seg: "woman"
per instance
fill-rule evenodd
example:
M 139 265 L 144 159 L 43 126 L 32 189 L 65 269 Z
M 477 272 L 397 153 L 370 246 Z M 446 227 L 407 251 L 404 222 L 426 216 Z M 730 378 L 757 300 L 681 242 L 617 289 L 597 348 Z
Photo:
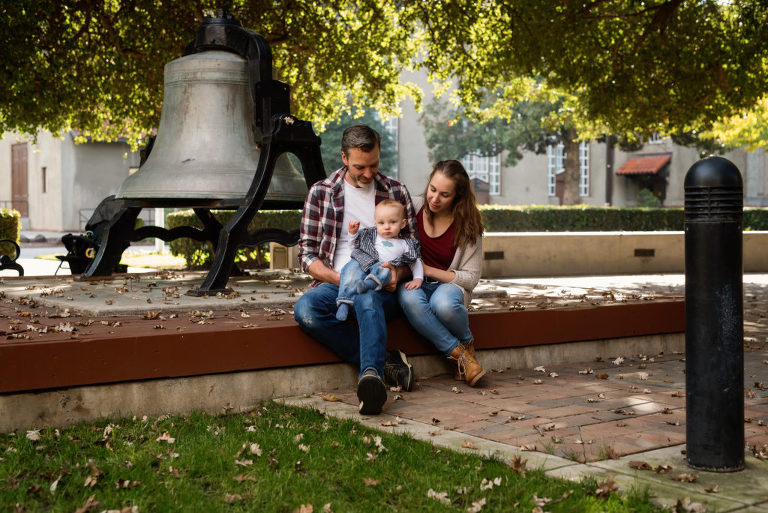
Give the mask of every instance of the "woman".
M 475 359 L 472 334 L 469 328 L 467 305 L 481 274 L 482 236 L 483 226 L 469 178 L 462 164 L 454 159 L 435 163 L 423 196 L 412 198 L 417 220 L 424 272 L 424 281 L 420 289 L 408 290 L 402 285 L 398 287 L 398 299 L 411 325 L 450 359 L 457 361 L 457 378 L 464 380 L 473 387 L 485 373 L 480 363 Z

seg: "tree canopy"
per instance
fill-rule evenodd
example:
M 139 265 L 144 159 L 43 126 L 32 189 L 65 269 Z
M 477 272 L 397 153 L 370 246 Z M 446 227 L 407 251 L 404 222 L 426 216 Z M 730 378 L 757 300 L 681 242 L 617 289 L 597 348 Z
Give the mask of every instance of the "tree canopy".
M 0 4 L 0 47 L 4 53 L 0 76 L 0 132 L 11 130 L 34 133 L 41 128 L 54 132 L 73 127 L 103 139 L 125 134 L 135 138 L 157 126 L 162 100 L 163 64 L 180 56 L 202 21 L 206 9 L 226 7 L 248 28 L 258 31 L 270 42 L 279 79 L 291 84 L 293 113 L 322 126 L 351 112 L 351 105 L 394 114 L 403 97 L 421 98 L 419 88 L 401 81 L 402 71 L 414 66 L 427 70 L 433 80 L 453 88 L 453 101 L 478 119 L 509 118 L 516 104 L 543 90 L 566 98 L 557 114 L 574 123 L 581 138 L 607 133 L 639 137 L 650 132 L 679 133 L 709 128 L 713 122 L 750 108 L 768 92 L 768 9 L 761 0 L 726 2 L 719 0 L 584 0 L 579 2 L 556 0 L 326 0 L 227 0 L 217 3 L 206 0 L 19 0 Z M 484 103 L 489 93 L 496 96 L 490 106 Z
M 3 66 L 0 75 L 0 133 L 11 129 L 34 134 L 39 128 L 54 132 L 73 127 L 98 138 L 137 137 L 157 126 L 161 109 L 164 64 L 181 56 L 202 22 L 205 13 L 222 6 L 231 11 L 244 26 L 260 33 L 270 42 L 277 78 L 291 85 L 293 114 L 322 125 L 351 110 L 350 105 L 364 105 L 391 114 L 406 95 L 413 95 L 417 101 L 421 92 L 414 86 L 400 83 L 400 73 L 414 61 L 417 46 L 412 37 L 413 27 L 401 19 L 401 11 L 393 2 L 370 0 L 331 0 L 323 2 L 308 0 L 241 0 L 218 2 L 207 0 L 95 0 L 20 0 L 0 5 L 0 47 L 3 51 Z

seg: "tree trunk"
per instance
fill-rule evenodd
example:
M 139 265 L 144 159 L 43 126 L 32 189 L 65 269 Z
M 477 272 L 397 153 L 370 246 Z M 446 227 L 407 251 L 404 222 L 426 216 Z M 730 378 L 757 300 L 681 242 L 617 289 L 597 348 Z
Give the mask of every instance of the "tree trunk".
M 567 129 L 566 139 L 564 142 L 565 158 L 564 167 L 564 184 L 563 205 L 574 205 L 580 203 L 579 190 L 580 170 L 579 147 L 579 142 L 575 141 L 577 134 L 574 128 Z

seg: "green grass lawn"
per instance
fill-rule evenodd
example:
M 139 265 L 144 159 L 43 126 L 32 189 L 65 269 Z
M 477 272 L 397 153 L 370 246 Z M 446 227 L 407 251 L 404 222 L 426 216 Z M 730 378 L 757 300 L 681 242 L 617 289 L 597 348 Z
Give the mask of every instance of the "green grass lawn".
M 129 512 L 225 512 L 246 511 L 269 512 L 508 512 L 576 512 L 661 511 L 642 493 L 618 494 L 609 490 L 613 487 L 588 479 L 579 484 L 548 478 L 541 471 L 524 468 L 522 461 L 513 465 L 438 448 L 403 435 L 389 435 L 368 429 L 353 421 L 332 419 L 316 411 L 295 408 L 269 402 L 248 413 L 217 416 L 200 413 L 172 417 L 121 419 L 58 429 L 0 434 L 0 511 L 99 512 L 113 510 Z

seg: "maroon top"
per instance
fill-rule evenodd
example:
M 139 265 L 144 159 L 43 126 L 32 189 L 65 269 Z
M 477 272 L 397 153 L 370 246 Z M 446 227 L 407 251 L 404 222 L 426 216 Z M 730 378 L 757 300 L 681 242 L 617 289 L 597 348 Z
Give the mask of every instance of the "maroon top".
M 455 232 L 455 222 L 453 222 L 443 234 L 437 237 L 430 237 L 425 231 L 423 218 L 424 212 L 424 207 L 422 207 L 417 214 L 418 235 L 421 246 L 421 257 L 424 264 L 443 270 L 448 270 L 453 259 L 456 251 L 454 244 Z

